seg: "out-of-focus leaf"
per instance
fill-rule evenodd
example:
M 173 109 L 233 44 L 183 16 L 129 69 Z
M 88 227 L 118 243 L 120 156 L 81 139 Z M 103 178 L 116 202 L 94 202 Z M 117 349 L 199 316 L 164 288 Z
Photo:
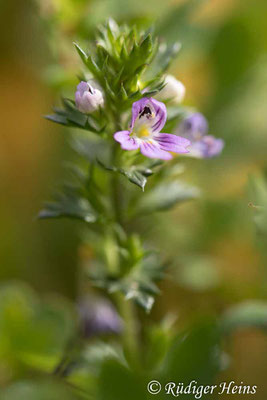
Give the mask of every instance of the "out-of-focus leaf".
M 171 8 L 168 13 L 164 16 L 160 22 L 157 27 L 156 34 L 165 38 L 165 40 L 173 41 L 179 39 L 181 34 L 186 28 L 189 24 L 189 20 L 192 14 L 195 13 L 199 6 L 203 4 L 205 0 L 186 0 L 183 4 L 176 7 L 175 9 Z
M 68 121 L 66 117 L 63 115 L 57 114 L 53 114 L 51 115 L 46 115 L 45 117 L 46 119 L 59 124 L 67 126 L 68 125 Z
M 233 306 L 225 312 L 221 319 L 221 328 L 223 332 L 228 334 L 237 329 L 244 328 L 248 328 L 253 327 L 262 329 L 267 332 L 267 302 L 258 300 L 248 300 L 241 303 Z
M 99 400 L 112 400 L 125 399 L 129 400 L 146 399 L 147 397 L 146 384 L 143 380 L 128 369 L 119 363 L 114 360 L 110 360 L 105 362 L 100 373 L 99 380 L 98 388 L 99 394 Z
M 212 289 L 218 286 L 220 280 L 220 276 L 215 261 L 210 258 L 198 255 L 197 257 L 190 257 L 184 260 L 184 261 L 177 272 L 177 280 L 179 284 L 191 290 L 199 292 Z
M 20 399 L 35 400 L 73 400 L 77 400 L 85 398 L 79 392 L 75 393 L 75 389 L 73 389 L 59 382 L 55 382 L 51 380 L 23 381 L 17 382 L 2 390 L 1 389 L 0 400 L 16 400 Z
M 91 268 L 88 272 L 90 280 L 94 286 L 103 288 L 111 293 L 122 292 L 127 300 L 133 300 L 147 312 L 149 313 L 154 303 L 154 297 L 160 293 L 160 292 L 155 282 L 163 278 L 165 272 L 166 266 L 161 263 L 154 254 L 145 254 L 137 257 L 134 264 L 132 264 L 132 258 L 128 256 L 128 249 L 121 249 L 125 255 L 125 259 L 122 261 L 124 276 L 119 279 L 115 276 L 107 275 L 106 271 L 97 265 L 95 269 Z M 126 262 L 130 263 L 130 267 Z
M 111 144 L 106 141 L 102 139 L 98 138 L 98 140 L 82 136 L 79 137 L 75 134 L 71 143 L 72 148 L 80 155 L 85 158 L 90 162 L 94 162 L 98 160 L 103 163 L 108 163 L 111 157 Z
M 219 346 L 220 337 L 216 323 L 212 321 L 204 321 L 180 335 L 175 339 L 168 352 L 165 364 L 163 365 L 162 374 L 158 381 L 175 382 L 183 382 L 184 386 L 193 380 L 197 380 L 198 385 L 208 385 L 212 384 L 217 373 L 219 372 L 221 365 Z M 188 394 L 180 394 L 179 398 L 185 399 L 188 398 Z M 161 393 L 162 398 L 169 398 L 169 395 L 165 393 Z M 204 398 L 210 398 L 210 395 L 204 396 Z
M 217 95 L 213 104 L 214 109 L 221 108 L 229 103 L 229 96 L 231 93 L 231 99 L 237 92 L 238 94 L 243 81 L 245 86 L 249 80 L 249 70 L 253 73 L 252 71 L 258 56 L 258 35 L 252 35 L 251 33 L 254 29 L 249 26 L 250 22 L 250 18 L 243 13 L 245 12 L 241 12 L 238 15 L 226 20 L 220 29 L 213 41 L 213 45 L 211 51 L 212 62 L 216 71 L 217 79 Z M 222 60 L 231 60 L 231 62 L 225 62 Z
M 259 232 L 262 234 L 267 235 L 267 206 L 266 208 L 262 208 L 256 207 L 256 215 L 254 216 L 254 220 Z
M 75 323 L 73 311 L 68 304 L 60 300 L 47 302 L 42 301 L 40 302 L 36 295 L 23 285 L 17 284 L 11 284 L 0 287 L 0 354 L 5 354 L 22 363 L 40 370 L 51 371 L 58 362 L 61 357 L 67 342 L 74 333 Z
M 164 210 L 168 209 L 177 204 L 185 201 L 193 199 L 198 197 L 200 193 L 197 188 L 186 184 L 180 181 L 172 181 L 174 182 L 160 184 L 148 193 L 141 197 L 137 205 L 137 210 L 142 213 L 152 212 L 157 211 Z
M 149 329 L 148 334 L 148 341 L 146 344 L 146 350 L 145 357 L 146 355 L 145 363 L 145 367 L 153 370 L 161 366 L 161 364 L 165 357 L 171 341 L 171 336 L 167 329 L 166 329 L 162 325 L 153 326 Z
M 107 360 L 116 360 L 126 365 L 126 362 L 123 355 L 123 349 L 119 346 L 113 345 L 99 341 L 97 342 L 91 343 L 84 347 L 83 351 L 81 354 L 78 362 L 74 363 L 68 375 L 68 382 L 85 391 L 90 395 L 90 398 L 96 398 L 97 386 L 98 377 L 102 366 Z
M 249 204 L 251 208 L 254 213 L 254 220 L 257 227 L 259 233 L 266 235 L 267 233 L 267 181 L 262 174 L 257 176 L 251 176 L 249 180 L 249 185 L 248 185 L 250 200 Z
M 89 223 L 93 223 L 97 221 L 97 216 L 95 212 L 86 198 L 73 195 L 75 194 L 66 193 L 58 196 L 57 200 L 54 202 L 47 203 L 44 209 L 40 211 L 38 217 L 41 219 L 55 218 L 66 217 L 82 220 Z
M 170 64 L 175 58 L 178 54 L 181 47 L 181 44 L 177 42 L 173 43 L 175 44 L 167 45 L 165 44 L 159 47 L 158 51 L 149 69 L 145 75 L 145 76 L 149 77 L 153 75 L 154 76 L 159 76 L 165 72 L 169 66 Z

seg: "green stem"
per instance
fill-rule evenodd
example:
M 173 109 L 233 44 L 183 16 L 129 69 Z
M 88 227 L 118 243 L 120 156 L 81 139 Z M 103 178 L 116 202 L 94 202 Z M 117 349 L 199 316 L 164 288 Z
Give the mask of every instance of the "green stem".
M 123 225 L 123 217 L 121 204 L 122 198 L 122 196 L 121 189 L 118 172 L 117 174 L 116 172 L 112 174 L 111 185 L 112 196 L 114 212 L 114 217 L 117 223 L 119 223 L 122 227 Z M 113 165 L 116 165 L 118 160 L 118 147 L 117 143 L 114 144 L 113 153 Z
M 139 362 L 139 348 L 137 332 L 137 323 L 134 309 L 134 305 L 130 300 L 126 300 L 123 294 L 117 292 L 114 297 L 115 302 L 117 306 L 119 312 L 124 322 L 123 341 L 126 357 L 133 367 L 138 366 Z M 123 219 L 122 206 L 122 194 L 119 176 L 117 173 L 113 173 L 111 181 L 111 187 L 114 211 L 114 215 L 115 221 L 123 227 L 124 223 Z M 118 161 L 119 156 L 118 149 L 118 145 L 115 143 L 113 150 L 113 158 L 114 166 Z M 118 265 L 118 269 L 120 272 L 120 265 Z M 117 262 L 120 263 L 119 257 Z
M 114 298 L 119 312 L 124 322 L 123 340 L 123 344 L 126 357 L 132 367 L 138 367 L 140 363 L 139 346 L 137 333 L 137 323 L 135 314 L 134 305 L 131 300 L 126 300 L 123 294 L 117 292 Z

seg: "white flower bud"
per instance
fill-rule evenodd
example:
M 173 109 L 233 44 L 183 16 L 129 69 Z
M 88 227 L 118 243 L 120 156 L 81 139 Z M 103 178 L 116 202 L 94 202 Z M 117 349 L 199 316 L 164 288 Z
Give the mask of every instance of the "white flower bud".
M 83 113 L 91 113 L 100 107 L 103 106 L 104 101 L 102 92 L 98 89 L 94 88 L 92 85 L 87 82 L 81 81 L 77 87 L 77 89 L 75 95 L 75 100 L 77 109 Z
M 174 76 L 170 75 L 166 75 L 165 78 L 165 87 L 160 91 L 158 95 L 157 95 L 160 100 L 171 100 L 173 103 L 180 104 L 183 100 L 185 96 L 186 89 L 182 82 L 178 81 Z

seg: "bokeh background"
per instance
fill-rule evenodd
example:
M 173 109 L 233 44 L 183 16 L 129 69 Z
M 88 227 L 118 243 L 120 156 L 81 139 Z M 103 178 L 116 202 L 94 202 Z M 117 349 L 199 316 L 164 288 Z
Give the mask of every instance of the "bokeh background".
M 68 132 L 42 118 L 59 100 L 61 94 L 73 93 L 81 63 L 71 45 L 73 41 L 90 39 L 94 28 L 110 16 L 117 20 L 148 26 L 155 21 L 158 34 L 170 42 L 180 40 L 183 47 L 170 71 L 187 87 L 186 105 L 195 105 L 208 117 L 211 133 L 225 140 L 225 149 L 219 158 L 211 160 L 187 160 L 185 178 L 202 189 L 202 199 L 187 204 L 156 218 L 154 226 L 146 231 L 146 221 L 141 227 L 148 240 L 157 245 L 163 255 L 175 259 L 171 278 L 161 285 L 162 293 L 149 319 L 157 321 L 170 311 L 178 315 L 178 324 L 182 325 L 205 314 L 218 316 L 234 305 L 244 302 L 263 305 L 267 295 L 267 236 L 255 223 L 255 208 L 267 199 L 264 174 L 267 164 L 267 26 L 266 22 L 267 4 L 265 0 L 213 0 L 185 2 L 174 0 L 39 0 L 10 1 L 1 0 L 0 5 L 1 18 L 0 35 L 2 61 L 0 65 L 1 97 L 0 192 L 0 280 L 3 286 L 8 282 L 22 282 L 45 296 L 49 294 L 73 301 L 77 295 L 79 265 L 86 252 L 80 245 L 79 225 L 66 221 L 37 221 L 36 216 L 44 201 L 50 198 L 64 174 L 63 161 L 69 157 Z M 232 363 L 221 379 L 241 381 L 259 386 L 259 391 L 253 398 L 264 400 L 267 395 L 267 337 L 263 330 L 255 328 L 243 328 L 236 330 L 224 347 Z M 10 351 L 0 364 L 0 385 L 4 386 L 23 373 L 18 369 L 13 373 Z

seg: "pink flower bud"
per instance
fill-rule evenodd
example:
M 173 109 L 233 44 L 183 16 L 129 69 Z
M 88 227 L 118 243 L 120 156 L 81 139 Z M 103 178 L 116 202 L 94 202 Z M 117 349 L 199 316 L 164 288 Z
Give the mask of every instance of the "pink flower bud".
M 99 108 L 103 106 L 104 101 L 102 93 L 99 89 L 94 88 L 87 82 L 82 81 L 78 84 L 77 89 L 75 95 L 76 106 L 79 111 L 83 113 L 91 113 Z

